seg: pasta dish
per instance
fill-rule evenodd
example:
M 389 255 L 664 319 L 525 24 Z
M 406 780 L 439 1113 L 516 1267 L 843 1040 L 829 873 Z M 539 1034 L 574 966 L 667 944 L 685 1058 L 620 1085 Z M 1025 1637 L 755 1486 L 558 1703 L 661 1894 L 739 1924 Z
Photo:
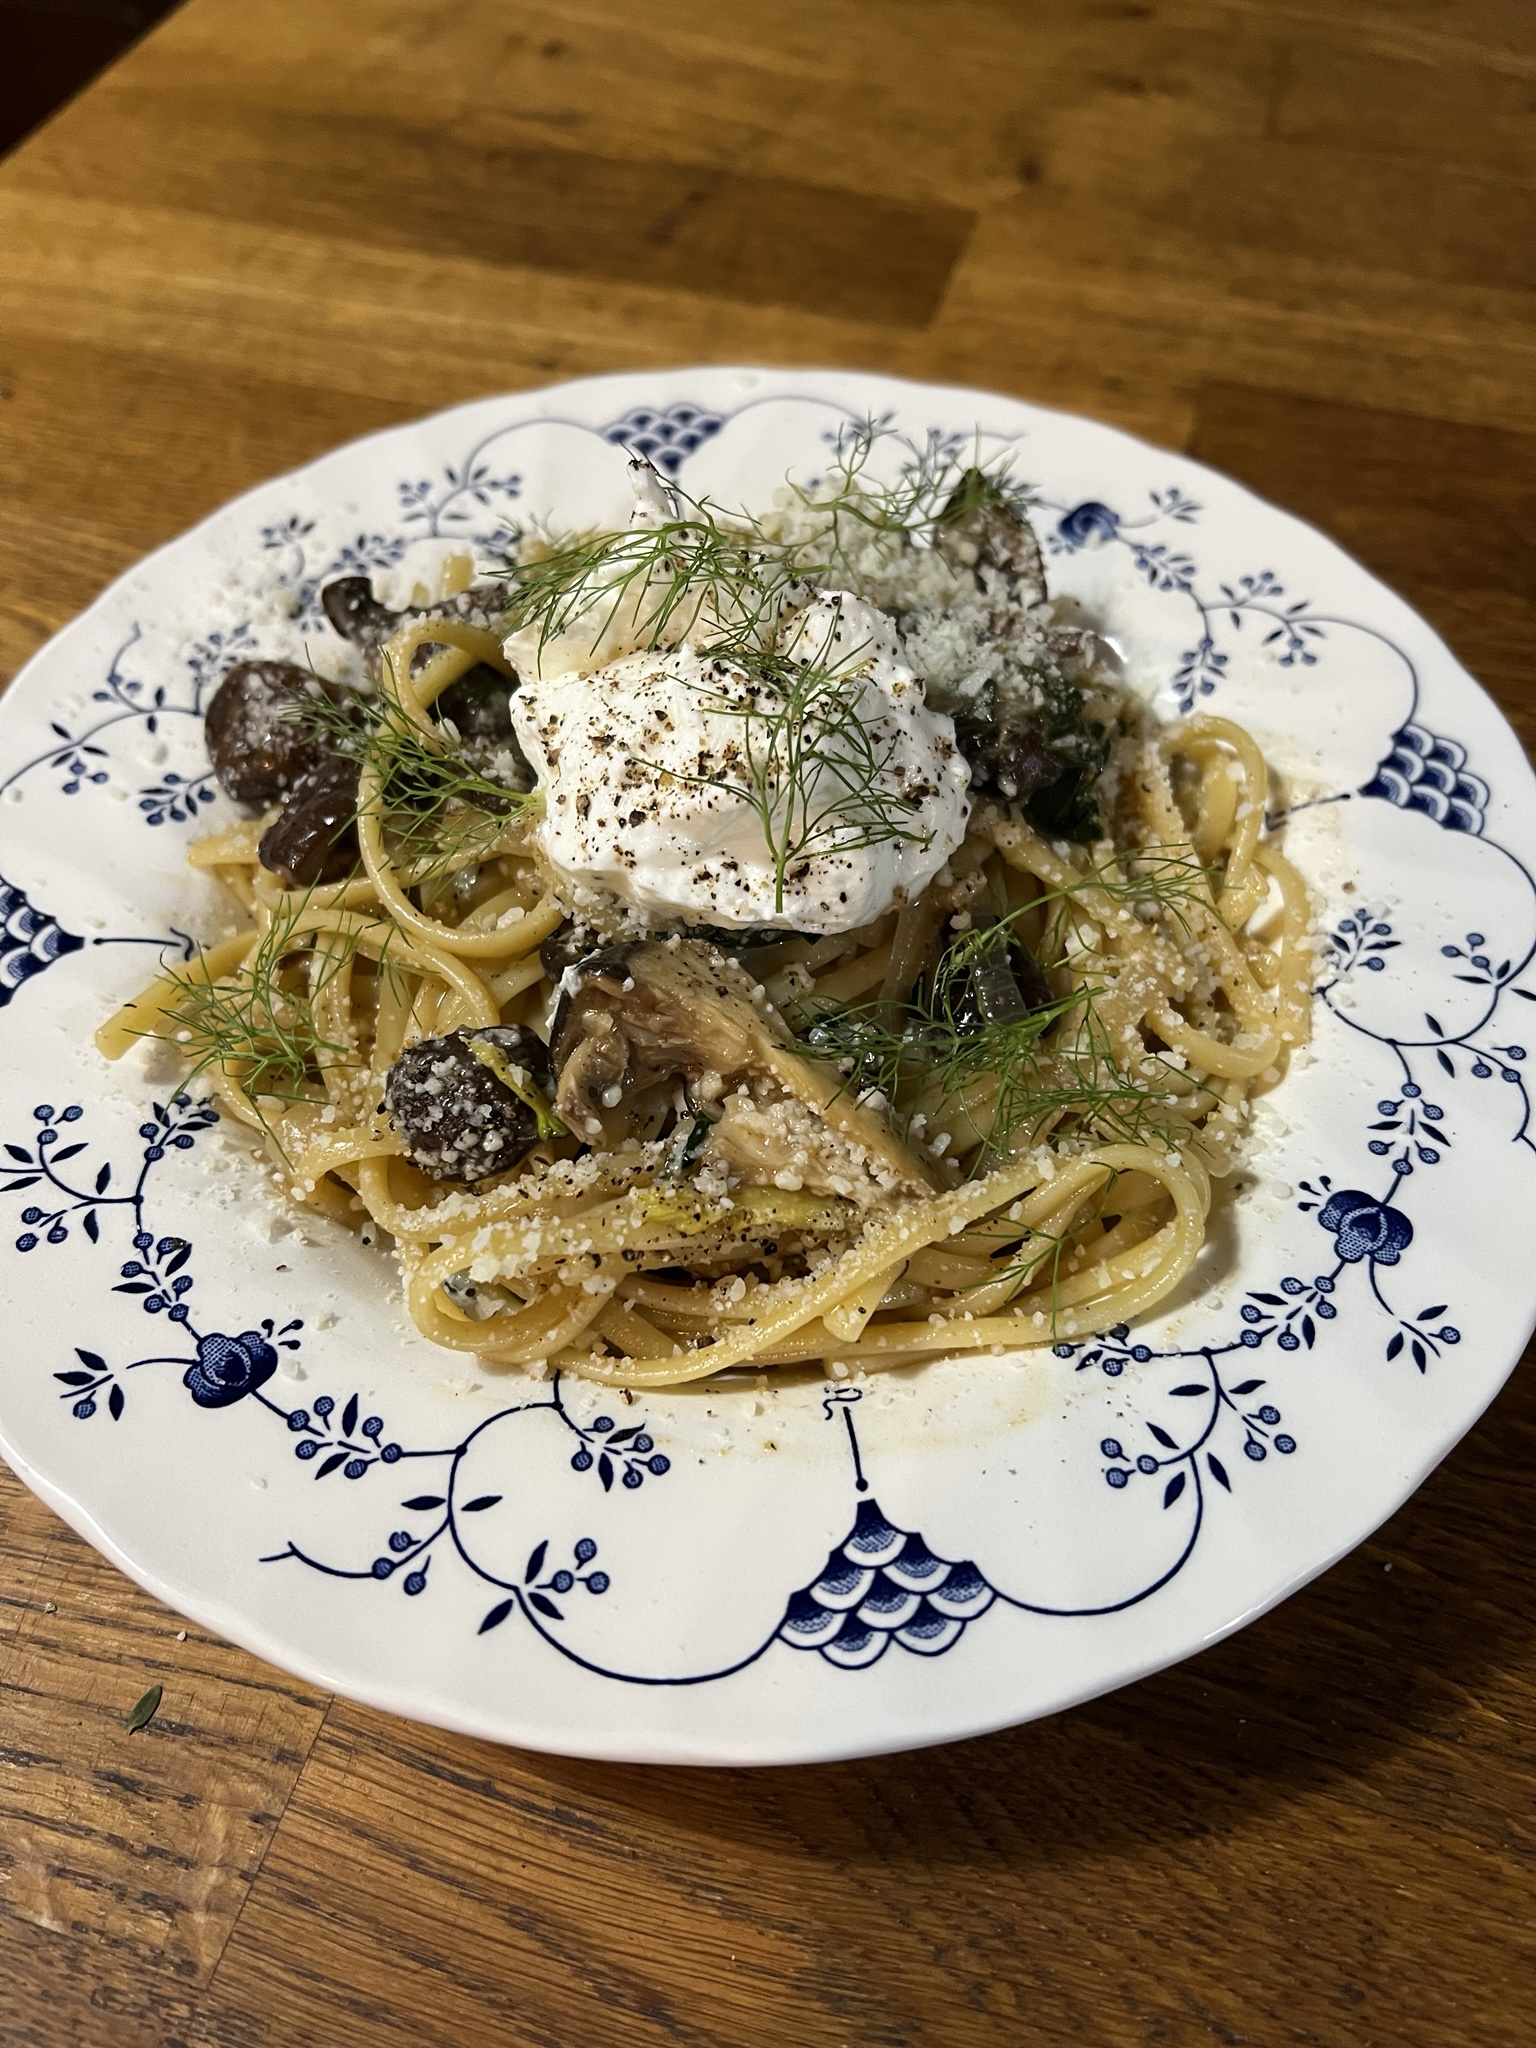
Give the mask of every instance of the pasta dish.
M 362 576 L 324 589 L 332 659 L 244 661 L 225 676 L 205 716 L 213 768 L 245 817 L 193 845 L 189 859 L 239 900 L 242 929 L 134 998 L 97 1035 L 109 1059 L 147 1035 L 172 1042 L 267 1149 L 292 1200 L 393 1246 L 411 1318 L 431 1342 L 490 1361 L 655 1388 L 737 1369 L 811 1365 L 831 1374 L 1069 1340 L 1141 1317 L 1187 1276 L 1204 1241 L 1212 1184 L 1234 1166 L 1254 1095 L 1275 1086 L 1310 1029 L 1311 910 L 1304 884 L 1266 830 L 1267 767 L 1251 735 L 1217 716 L 1161 725 L 1126 681 L 1120 656 L 1069 600 L 1051 597 L 1024 490 L 1008 473 L 917 450 L 883 483 L 884 437 L 872 428 L 845 438 L 816 483 L 785 483 L 765 511 L 689 498 L 636 458 L 634 516 L 616 531 L 512 533 L 499 563 L 444 554 L 427 585 L 381 594 Z

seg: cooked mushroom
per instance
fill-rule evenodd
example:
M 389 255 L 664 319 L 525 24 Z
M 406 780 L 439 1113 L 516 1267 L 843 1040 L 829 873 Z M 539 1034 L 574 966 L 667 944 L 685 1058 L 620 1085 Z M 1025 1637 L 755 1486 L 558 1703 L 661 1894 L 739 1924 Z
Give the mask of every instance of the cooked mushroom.
M 957 741 L 971 769 L 971 789 L 1021 804 L 1039 828 L 1075 839 L 1090 837 L 1100 827 L 1093 788 L 1108 752 L 1105 725 L 1113 719 L 1115 691 L 1108 684 L 1120 665 L 1112 649 L 1091 630 L 1057 620 L 1049 605 L 1041 548 L 1027 517 L 983 472 L 966 470 L 939 517 L 934 546 L 957 571 L 972 576 L 987 618 L 984 627 L 968 626 L 990 671 L 981 690 L 969 684 L 949 695 L 930 685 L 930 702 L 955 716 Z
M 439 693 L 430 710 L 432 719 L 452 725 L 460 752 L 473 768 L 523 790 L 533 787 L 533 776 L 517 742 L 511 718 L 510 697 L 516 681 L 487 663 L 480 662 Z M 395 632 L 412 621 L 437 616 L 483 627 L 493 626 L 499 618 L 509 586 L 504 583 L 480 585 L 431 606 L 399 611 L 388 609 L 373 596 L 371 581 L 367 576 L 350 576 L 328 583 L 321 592 L 322 604 L 333 627 L 363 652 L 373 670 L 381 649 Z M 416 649 L 411 661 L 413 673 L 424 667 L 438 649 L 433 642 Z
M 370 578 L 364 574 L 338 578 L 324 586 L 321 592 L 321 602 L 329 622 L 338 633 L 366 652 L 373 653 L 396 629 L 402 616 L 388 609 L 373 596 Z
M 506 747 L 514 744 L 510 703 L 511 687 L 508 677 L 481 662 L 439 694 L 432 708 L 434 717 L 451 723 L 466 751 L 473 746 Z
M 411 621 L 436 617 L 487 627 L 498 626 L 505 611 L 511 586 L 506 580 L 486 581 L 427 606 L 394 611 L 374 598 L 370 577 L 357 575 L 335 579 L 321 590 L 321 603 L 333 628 L 371 659 L 394 633 Z M 413 664 L 420 667 L 430 656 L 430 646 L 417 650 Z
M 406 1141 L 412 1162 L 433 1179 L 475 1182 L 509 1169 L 551 1124 L 547 1106 L 550 1083 L 547 1052 L 535 1036 L 514 1025 L 460 1031 L 422 1041 L 407 1049 L 388 1071 L 384 1101 L 397 1131 Z
M 1029 607 L 1044 601 L 1047 591 L 1041 548 L 1030 524 L 981 470 L 973 467 L 965 471 L 940 514 L 935 545 L 955 567 L 989 568 L 1004 574 L 1013 602 Z
M 558 1111 L 579 1135 L 609 1136 L 609 1121 L 635 1093 L 670 1079 L 683 1080 L 694 1103 L 713 1113 L 733 1089 L 763 1087 L 751 1110 L 754 1117 L 775 1100 L 810 1112 L 820 1133 L 840 1140 L 844 1165 L 874 1175 L 884 1186 L 912 1190 L 930 1187 L 929 1176 L 875 1107 L 859 1105 L 847 1091 L 841 1074 L 801 1057 L 773 1013 L 759 1006 L 754 982 L 738 965 L 701 941 L 678 939 L 639 942 L 598 952 L 566 970 L 550 1039 Z M 732 1117 L 724 1115 L 709 1148 L 720 1152 Z M 806 1120 L 799 1115 L 779 1119 L 798 1141 Z M 734 1162 L 761 1167 L 763 1157 Z
M 544 940 L 539 949 L 540 962 L 551 983 L 558 987 L 567 969 L 594 955 L 594 949 L 586 928 L 579 924 L 565 923 Z
M 738 998 L 724 977 L 729 964 L 694 942 L 683 960 L 684 941 L 677 940 L 673 951 L 666 942 L 638 942 L 593 952 L 565 969 L 550 1040 L 559 1111 L 578 1130 L 594 1136 L 604 1128 L 604 1113 L 619 1110 L 624 1098 L 674 1076 L 690 1081 L 737 1072 L 749 1064 L 759 1020 L 747 1001 L 748 1029 L 739 1013 Z
M 514 685 L 505 674 L 481 662 L 440 693 L 431 708 L 431 717 L 450 727 L 457 736 L 458 751 L 474 770 L 525 792 L 533 788 L 535 777 L 515 735 L 511 714 L 511 696 Z
M 1047 744 L 1039 718 L 1026 716 L 1013 724 L 956 718 L 957 742 L 971 769 L 971 787 L 978 792 L 994 791 L 1010 800 L 1023 802 L 1058 782 L 1066 771 L 1067 762 Z
M 258 850 L 259 863 L 291 886 L 308 886 L 338 880 L 350 872 L 358 857 L 356 820 L 360 768 L 354 760 L 331 754 L 316 759 L 293 783 L 281 813 L 261 837 Z
M 980 1031 L 989 1026 L 1016 1022 L 1055 1001 L 1049 983 L 1037 960 L 1015 933 L 994 924 L 990 936 L 979 944 L 961 939 L 958 944 L 967 945 L 968 955 L 958 977 L 959 986 L 950 991 L 948 1005 L 954 1024 L 965 1034 Z
M 238 664 L 229 670 L 210 701 L 205 717 L 205 736 L 212 764 L 224 793 L 239 802 L 266 806 L 285 794 L 306 770 L 333 750 L 325 733 L 299 716 L 304 705 L 325 696 L 334 704 L 348 704 L 351 693 L 290 662 L 258 660 Z

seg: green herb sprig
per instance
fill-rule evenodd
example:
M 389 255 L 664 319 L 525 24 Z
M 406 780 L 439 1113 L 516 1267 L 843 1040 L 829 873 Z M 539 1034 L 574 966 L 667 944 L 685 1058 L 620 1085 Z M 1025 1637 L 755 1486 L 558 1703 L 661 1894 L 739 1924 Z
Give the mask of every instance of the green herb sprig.
M 1147 859 L 1140 875 L 1126 876 L 1106 862 L 989 925 L 970 931 L 953 944 L 907 1003 L 836 1006 L 815 1012 L 805 1034 L 808 1053 L 840 1063 L 853 1090 L 879 1092 L 903 1126 L 921 1109 L 930 1125 L 958 1112 L 970 1123 L 967 1102 L 992 1094 L 984 1128 L 973 1127 L 977 1147 L 970 1174 L 983 1174 L 1022 1135 L 1047 1132 L 1131 1143 L 1173 1143 L 1188 1135 L 1188 1123 L 1170 1110 L 1168 1080 L 1132 1075 L 1120 1064 L 1094 1003 L 1101 990 L 1089 983 L 1016 1019 L 979 1023 L 966 1009 L 970 978 L 995 947 L 1011 945 L 1020 920 L 1046 906 L 1048 923 L 1040 949 L 1045 960 L 1058 961 L 1066 954 L 1072 901 L 1091 889 L 1119 904 L 1148 905 L 1186 924 L 1196 908 L 1213 917 L 1207 873 L 1192 859 L 1171 855 Z
M 895 736 L 878 742 L 862 714 L 869 660 L 862 646 L 837 662 L 826 659 L 835 629 L 830 627 L 824 652 L 805 661 L 755 648 L 738 648 L 729 658 L 734 688 L 705 682 L 699 692 L 704 712 L 741 721 L 740 776 L 684 774 L 645 762 L 637 764 L 695 787 L 714 789 L 747 805 L 756 814 L 773 863 L 776 913 L 783 910 L 786 880 L 812 860 L 894 841 L 926 848 L 934 836 L 910 825 L 920 799 L 882 785 L 897 755 Z
M 593 649 L 627 606 L 635 645 L 650 649 L 699 629 L 711 646 L 763 646 L 799 573 L 782 550 L 773 548 L 706 501 L 678 496 L 679 516 L 654 526 L 576 536 L 559 544 L 545 558 L 521 564 L 507 619 L 510 630 L 537 626 L 539 649 L 591 619 Z
M 365 717 L 360 721 L 353 706 L 336 704 L 327 695 L 304 700 L 294 716 L 324 738 L 332 750 L 372 771 L 378 782 L 384 825 L 394 859 L 409 884 L 429 883 L 486 857 L 505 836 L 510 822 L 532 810 L 541 800 L 536 793 L 516 790 L 475 768 L 447 734 L 426 731 L 404 709 L 388 688 L 363 706 Z
M 824 523 L 809 551 L 823 560 L 801 564 L 805 575 L 835 575 L 856 587 L 859 579 L 853 565 L 854 549 L 873 534 L 901 535 L 917 545 L 931 545 L 944 529 L 981 510 L 1022 518 L 1038 497 L 1034 486 L 1013 475 L 1014 454 L 1009 448 L 984 457 L 978 431 L 966 456 L 956 438 L 932 429 L 921 444 L 881 421 L 868 419 L 847 424 L 838 435 L 828 471 L 812 485 L 789 484 L 802 506 Z M 897 474 L 887 481 L 870 474 L 877 449 L 889 446 L 898 452 Z
M 316 999 L 356 954 L 356 941 L 342 934 L 298 931 L 308 895 L 295 906 L 276 915 L 239 977 L 211 982 L 182 972 L 169 976 L 177 991 L 167 1030 L 150 1034 L 171 1044 L 193 1061 L 185 1086 L 212 1066 L 226 1064 L 234 1068 L 248 1097 L 297 1101 L 317 1096 L 322 1068 L 360 1066 L 356 1048 L 325 1036 L 316 1017 Z M 380 972 L 388 972 L 385 956 L 380 958 Z

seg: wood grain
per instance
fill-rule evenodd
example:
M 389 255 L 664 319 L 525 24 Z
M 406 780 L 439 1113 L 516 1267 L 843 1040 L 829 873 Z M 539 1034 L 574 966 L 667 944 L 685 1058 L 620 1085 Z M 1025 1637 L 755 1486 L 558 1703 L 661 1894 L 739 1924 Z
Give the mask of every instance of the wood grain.
M 4 1702 L 0 1784 L 0 1911 L 69 1938 L 97 1940 L 119 1954 L 166 1965 L 180 1978 L 199 1983 L 212 1971 L 324 1717 L 327 1697 L 263 1669 L 150 1601 L 7 1477 L 0 1503 L 0 1695 Z M 147 1727 L 129 1736 L 124 1723 L 135 1702 L 155 1683 L 163 1687 L 160 1708 Z
M 201 95 L 147 92 L 107 98 L 86 136 L 43 138 L 27 158 L 27 181 L 42 190 L 89 195 L 110 184 L 116 203 L 262 221 L 275 228 L 434 256 L 695 291 L 748 304 L 774 304 L 906 327 L 928 324 L 975 219 L 958 207 L 905 205 L 799 179 L 755 176 L 724 168 L 640 162 L 529 142 L 490 139 L 371 114 L 214 104 Z M 174 129 L 185 153 L 171 162 L 153 150 L 154 138 Z M 382 161 L 392 167 L 388 184 L 370 182 L 368 172 Z
M 1322 526 L 1420 606 L 1534 740 L 1536 33 L 1516 0 L 954 0 L 676 0 L 664 10 L 605 0 L 194 0 L 0 169 L 0 671 L 7 675 L 115 572 L 241 488 L 349 437 L 456 399 L 601 369 L 704 360 L 840 363 L 977 383 L 1092 412 L 1191 451 Z M 764 1773 L 646 1772 L 520 1756 L 332 1702 L 178 1623 L 0 1476 L 0 2038 L 21 2048 L 559 2048 L 620 2040 L 640 2048 L 1008 2048 L 1032 2042 L 1114 2048 L 1523 2048 L 1535 2035 L 1536 1535 L 1529 1510 L 1536 1386 L 1527 1365 L 1479 1428 L 1377 1538 L 1273 1615 L 1193 1662 L 1068 1716 L 968 1745 L 836 1768 Z M 121 1717 L 151 1681 L 166 1689 L 156 1721 L 130 1738 Z

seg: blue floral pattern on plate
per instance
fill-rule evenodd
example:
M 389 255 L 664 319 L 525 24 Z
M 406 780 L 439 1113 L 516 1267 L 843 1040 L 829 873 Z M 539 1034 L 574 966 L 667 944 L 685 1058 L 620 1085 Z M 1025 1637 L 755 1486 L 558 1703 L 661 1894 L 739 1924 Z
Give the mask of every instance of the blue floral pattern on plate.
M 1423 1195 L 1470 1146 L 1486 1161 L 1535 1154 L 1518 1009 L 1531 1000 L 1536 891 L 1521 857 L 1494 836 L 1499 781 L 1473 747 L 1446 732 L 1445 692 L 1422 705 L 1422 652 L 1381 621 L 1300 595 L 1309 585 L 1287 566 L 1206 567 L 1205 492 L 1195 474 L 1131 491 L 1031 492 L 1040 535 L 1062 569 L 1119 564 L 1167 622 L 1164 699 L 1182 711 L 1220 705 L 1257 658 L 1283 677 L 1319 670 L 1337 647 L 1371 649 L 1399 680 L 1372 754 L 1345 784 L 1277 807 L 1272 825 L 1331 804 L 1468 844 L 1501 876 L 1503 911 L 1435 930 L 1401 902 L 1331 900 L 1315 988 L 1321 1016 L 1361 1054 L 1357 1121 L 1328 1133 L 1326 1158 L 1285 1197 L 1317 1248 L 1247 1253 L 1232 1304 L 1182 1342 L 1162 1324 L 1055 1346 L 1054 1369 L 1122 1414 L 1074 1440 L 1073 1468 L 1093 1483 L 1096 1519 L 1123 1517 L 1132 1569 L 1101 1597 L 1021 1583 L 1017 1560 L 997 1536 L 962 1545 L 897 1501 L 908 1470 L 865 1386 L 827 1383 L 803 1428 L 837 1444 L 815 1563 L 789 1524 L 749 1568 L 759 1622 L 713 1660 L 707 1635 L 667 1654 L 610 1648 L 597 1623 L 663 1590 L 635 1542 L 704 1464 L 687 1412 L 598 1402 L 557 1378 L 436 1435 L 397 1418 L 279 1286 L 263 1305 L 227 1269 L 211 1276 L 173 1195 L 186 1154 L 216 1140 L 212 1104 L 175 1091 L 143 1113 L 131 1169 L 114 1163 L 108 1102 L 29 1103 L 0 1158 L 0 1192 L 16 1199 L 13 1247 L 31 1277 L 56 1258 L 100 1270 L 100 1322 L 113 1298 L 158 1320 L 165 1342 L 151 1350 L 65 1327 L 35 1370 L 51 1377 L 61 1431 L 144 1456 L 173 1396 L 208 1442 L 282 1450 L 251 1570 L 364 1603 L 401 1595 L 410 1615 L 452 1612 L 452 1628 L 500 1658 L 521 1631 L 591 1681 L 615 1688 L 734 1692 L 755 1668 L 817 1672 L 860 1693 L 1002 1631 L 1001 1615 L 1085 1630 L 1174 1598 L 1241 1497 L 1278 1502 L 1321 1445 L 1311 1375 L 1369 1358 L 1407 1404 L 1480 1338 L 1481 1305 L 1419 1281 L 1434 1265 Z M 671 478 L 716 455 L 766 405 L 806 409 L 823 446 L 859 415 L 844 399 L 791 379 L 730 399 L 705 379 L 602 409 L 517 408 L 435 436 L 430 452 L 375 483 L 343 525 L 269 491 L 242 541 L 298 634 L 315 632 L 328 578 L 394 567 L 422 536 L 494 548 L 536 504 L 540 429 L 646 454 Z M 51 703 L 33 746 L 9 746 L 0 795 L 37 788 L 56 803 L 101 805 L 115 779 L 134 799 L 119 815 L 168 842 L 197 832 L 216 799 L 206 764 L 189 757 L 146 777 L 133 751 L 195 727 L 213 687 L 232 663 L 268 649 L 266 611 L 255 603 L 163 650 L 149 609 L 125 621 L 82 710 Z M 28 869 L 0 882 L 0 1012 L 22 1011 L 106 946 L 135 945 L 189 958 L 189 933 L 99 933 Z M 928 418 L 912 423 L 911 454 L 968 445 L 965 427 Z M 1428 957 L 1456 995 L 1421 994 Z M 296 1372 L 328 1383 L 296 1399 Z

